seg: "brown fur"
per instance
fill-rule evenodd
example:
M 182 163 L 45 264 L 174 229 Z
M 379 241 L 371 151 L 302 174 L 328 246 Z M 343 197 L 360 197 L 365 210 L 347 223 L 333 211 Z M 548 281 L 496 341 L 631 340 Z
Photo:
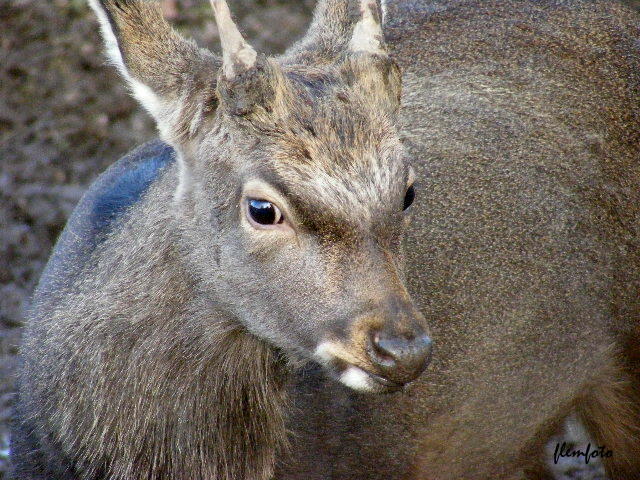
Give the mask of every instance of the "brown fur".
M 136 95 L 155 118 L 163 139 L 174 147 L 178 164 L 165 168 L 142 198 L 120 213 L 94 247 L 90 232 L 76 226 L 95 215 L 95 206 L 75 214 L 36 293 L 21 351 L 20 387 L 12 454 L 17 478 L 122 479 L 177 479 L 264 480 L 272 476 L 275 459 L 286 443 L 284 385 L 287 366 L 314 358 L 319 344 L 341 343 L 355 358 L 323 358 L 329 371 L 339 377 L 349 366 L 378 371 L 367 350 L 373 330 L 385 328 L 393 334 L 417 338 L 424 330 L 424 318 L 414 307 L 404 285 L 400 243 L 408 218 L 401 210 L 410 175 L 395 127 L 400 91 L 398 68 L 385 54 L 346 50 L 347 41 L 337 58 L 319 65 L 258 56 L 255 64 L 229 69 L 220 59 L 179 37 L 162 18 L 157 3 L 131 0 L 91 1 L 101 21 L 109 53 Z M 256 230 L 246 218 L 244 187 L 258 181 L 258 199 L 275 191 L 293 236 Z M 398 368 L 402 378 L 418 374 Z M 347 267 L 347 260 L 357 260 L 358 268 Z
M 123 55 L 121 69 L 178 154 L 178 166 L 168 168 L 95 251 L 90 251 L 79 274 L 64 273 L 56 289 L 44 282 L 38 290 L 25 338 L 18 408 L 22 435 L 36 440 L 36 449 L 13 452 L 25 478 L 36 479 L 39 465 L 58 466 L 72 478 L 175 478 L 268 479 L 276 458 L 280 459 L 279 479 L 491 479 L 548 476 L 540 449 L 566 416 L 575 411 L 597 441 L 617 450 L 606 466 L 612 479 L 639 478 L 638 425 L 638 318 L 640 290 L 638 235 L 640 195 L 637 16 L 613 2 L 581 0 L 444 0 L 387 1 L 387 42 L 403 70 L 403 107 L 399 111 L 400 77 L 394 61 L 385 55 L 347 50 L 359 9 L 347 0 L 321 0 L 308 36 L 279 59 L 259 57 L 255 65 L 231 79 L 218 74 L 221 60 L 174 35 L 152 5 L 136 1 L 103 1 Z M 363 395 L 334 382 L 344 364 L 317 357 L 317 346 L 323 341 L 358 367 L 374 369 L 363 339 L 382 326 L 404 334 L 424 330 L 427 323 L 438 343 L 433 366 L 417 381 L 393 396 Z M 243 188 L 253 180 L 276 191 L 294 234 L 255 233 L 245 221 Z M 283 399 L 284 370 L 309 359 L 323 362 L 330 376 L 308 369 L 290 386 L 291 410 Z M 416 168 L 418 192 L 413 225 L 401 210 L 410 175 L 408 161 Z M 283 454 L 285 409 L 293 432 L 291 455 Z M 401 247 L 406 229 L 406 256 Z
M 432 366 L 405 393 L 383 398 L 360 397 L 328 382 L 317 385 L 309 397 L 307 381 L 295 386 L 299 414 L 290 422 L 298 427 L 298 440 L 278 479 L 477 479 L 522 478 L 525 465 L 537 462 L 550 432 L 545 426 L 566 416 L 574 404 L 598 444 L 615 450 L 607 468 L 611 479 L 640 478 L 638 423 L 638 341 L 640 164 L 638 15 L 615 2 L 575 1 L 406 1 L 388 1 L 387 41 L 403 71 L 402 133 L 419 178 L 417 212 L 407 246 L 410 290 L 428 320 L 437 347 Z M 528 448 L 532 439 L 539 440 L 538 449 Z

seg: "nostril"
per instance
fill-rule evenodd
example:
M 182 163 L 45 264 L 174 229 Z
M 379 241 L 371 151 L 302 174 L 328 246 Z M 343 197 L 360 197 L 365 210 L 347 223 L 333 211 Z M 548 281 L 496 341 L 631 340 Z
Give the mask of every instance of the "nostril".
M 372 347 L 373 353 L 374 351 L 376 361 L 384 366 L 391 367 L 395 365 L 394 350 L 389 348 L 389 343 L 386 339 L 382 337 L 380 332 L 375 332 L 372 336 L 371 341 Z
M 371 339 L 371 360 L 389 374 L 406 376 L 415 377 L 425 369 L 431 359 L 432 341 L 428 335 L 420 333 L 416 335 L 415 333 L 399 336 L 389 334 L 383 331 L 372 332 Z

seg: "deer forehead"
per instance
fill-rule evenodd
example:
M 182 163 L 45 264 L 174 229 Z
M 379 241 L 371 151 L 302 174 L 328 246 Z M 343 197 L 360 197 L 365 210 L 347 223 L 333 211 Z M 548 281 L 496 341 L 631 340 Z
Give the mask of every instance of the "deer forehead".
M 274 169 L 277 176 L 289 195 L 312 212 L 321 212 L 328 216 L 348 222 L 360 224 L 374 221 L 385 212 L 397 210 L 398 197 L 404 192 L 407 173 L 402 157 L 392 153 L 388 155 L 383 152 L 371 150 L 345 152 L 325 152 L 325 156 L 316 161 L 298 162 L 294 161 L 274 162 Z
M 405 187 L 407 169 L 400 141 L 392 118 L 369 104 L 364 97 L 356 94 L 350 95 L 348 90 L 340 87 L 319 93 L 317 86 L 312 86 L 309 91 L 298 91 L 296 97 L 290 100 L 277 117 L 266 119 L 262 117 L 242 120 L 240 129 L 231 128 L 233 135 L 232 144 L 245 153 L 234 161 L 238 169 L 253 171 L 255 166 L 266 166 L 289 191 L 302 191 L 304 195 L 331 199 L 333 204 L 338 197 L 342 204 L 370 206 L 374 203 L 387 200 L 390 194 L 395 195 L 397 189 Z M 209 148 L 216 149 L 215 144 L 210 144 Z M 234 125 L 237 119 L 230 118 Z M 220 137 L 225 141 L 229 137 Z
M 370 115 L 361 111 L 356 112 L 341 105 L 325 115 L 320 108 L 317 114 L 305 119 L 306 124 L 300 128 L 294 127 L 279 139 L 276 149 L 270 160 L 274 171 L 291 190 L 299 191 L 304 195 L 327 203 L 368 210 L 372 207 L 388 202 L 389 197 L 404 186 L 406 174 L 405 157 L 394 128 L 379 115 L 374 119 L 375 111 Z
M 351 169 L 366 166 L 373 168 L 381 168 L 385 166 L 379 160 L 399 148 L 399 139 L 395 124 L 395 120 L 388 112 L 382 111 L 366 95 L 338 84 L 327 93 L 312 86 L 307 92 L 298 92 L 295 99 L 288 104 L 286 113 L 276 123 L 274 136 L 282 152 L 279 160 L 283 163 L 305 164 L 331 171 L 338 167 Z

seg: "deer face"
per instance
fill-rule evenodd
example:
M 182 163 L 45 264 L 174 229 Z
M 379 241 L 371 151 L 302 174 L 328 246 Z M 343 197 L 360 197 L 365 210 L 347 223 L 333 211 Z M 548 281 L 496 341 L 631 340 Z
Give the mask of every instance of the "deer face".
M 412 174 L 394 126 L 400 95 L 399 69 L 385 53 L 375 1 L 363 0 L 350 39 L 337 35 L 330 46 L 328 26 L 314 26 L 325 40 L 325 51 L 306 47 L 276 61 L 260 56 L 241 38 L 224 1 L 212 1 L 223 44 L 223 61 L 177 37 L 150 3 L 122 2 L 121 9 L 93 4 L 102 19 L 107 43 L 136 94 L 158 120 L 161 135 L 176 148 L 180 158 L 180 183 L 174 196 L 189 262 L 210 298 L 253 333 L 290 355 L 318 361 L 347 386 L 364 391 L 392 391 L 415 379 L 428 364 L 431 345 L 424 319 L 412 302 L 403 280 L 402 236 L 409 222 L 414 191 Z M 140 57 L 168 47 L 171 60 Z M 135 30 L 132 25 L 147 24 Z

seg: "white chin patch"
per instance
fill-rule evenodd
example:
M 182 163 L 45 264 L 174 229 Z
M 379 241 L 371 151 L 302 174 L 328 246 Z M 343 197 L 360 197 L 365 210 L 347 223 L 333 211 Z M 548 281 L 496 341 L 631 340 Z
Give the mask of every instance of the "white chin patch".
M 337 356 L 336 351 L 337 349 L 332 342 L 327 341 L 320 343 L 316 348 L 315 352 L 315 357 L 320 363 L 327 364 L 334 360 Z
M 377 385 L 366 372 L 359 368 L 354 366 L 349 366 L 340 376 L 341 383 L 355 390 L 360 391 L 369 392 L 378 390 Z
M 354 390 L 362 392 L 379 392 L 383 390 L 382 386 L 374 380 L 362 369 L 353 365 L 348 365 L 344 370 L 338 373 L 337 378 L 341 383 Z M 331 365 L 337 360 L 341 359 L 340 351 L 340 347 L 336 344 L 329 341 L 326 341 L 319 344 L 316 349 L 314 356 L 316 360 L 327 367 L 331 370 Z

